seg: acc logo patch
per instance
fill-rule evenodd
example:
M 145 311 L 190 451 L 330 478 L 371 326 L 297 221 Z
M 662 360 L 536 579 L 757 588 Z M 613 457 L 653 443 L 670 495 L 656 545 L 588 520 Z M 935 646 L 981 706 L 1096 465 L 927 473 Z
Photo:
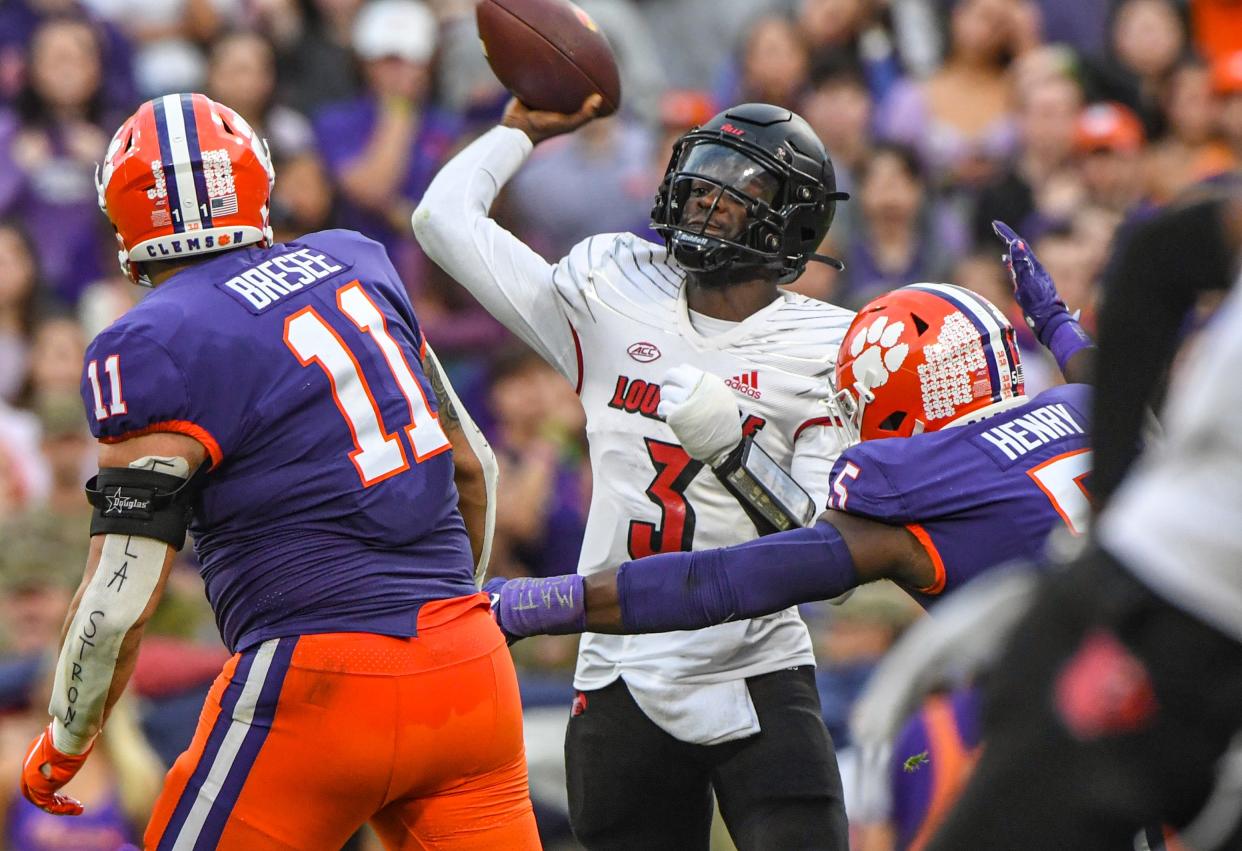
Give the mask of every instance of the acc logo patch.
M 648 363 L 661 358 L 661 352 L 655 344 L 649 342 L 641 341 L 633 344 L 626 350 L 631 358 L 640 363 Z

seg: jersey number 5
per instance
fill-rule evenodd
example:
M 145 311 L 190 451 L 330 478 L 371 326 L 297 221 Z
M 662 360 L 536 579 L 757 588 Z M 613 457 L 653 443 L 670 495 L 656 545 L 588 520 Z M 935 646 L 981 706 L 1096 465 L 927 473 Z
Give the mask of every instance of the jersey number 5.
M 287 317 L 283 340 L 304 367 L 314 363 L 324 370 L 330 382 L 334 401 L 349 428 L 355 447 L 348 455 L 365 487 L 375 484 L 410 468 L 405 449 L 397 434 L 386 431 L 379 407 L 357 358 L 337 332 L 314 307 L 307 307 Z M 450 443 L 429 405 L 421 385 L 396 341 L 388 331 L 384 315 L 356 280 L 337 290 L 336 303 L 341 312 L 377 346 L 409 406 L 410 422 L 404 428 L 417 463 L 449 449 Z
M 1090 449 L 1081 449 L 1059 455 L 1032 468 L 1026 472 L 1049 500 L 1053 507 L 1075 536 L 1086 533 L 1090 520 L 1091 507 L 1085 482 L 1092 470 L 1092 455 Z

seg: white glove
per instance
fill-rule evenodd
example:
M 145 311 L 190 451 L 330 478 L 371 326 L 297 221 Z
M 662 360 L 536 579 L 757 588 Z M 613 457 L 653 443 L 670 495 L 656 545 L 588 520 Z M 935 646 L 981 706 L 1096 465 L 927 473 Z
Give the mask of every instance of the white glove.
M 681 365 L 669 370 L 664 379 L 657 414 L 664 418 L 687 453 L 694 459 L 715 467 L 743 440 L 739 409 L 733 394 L 720 378 L 688 365 Z

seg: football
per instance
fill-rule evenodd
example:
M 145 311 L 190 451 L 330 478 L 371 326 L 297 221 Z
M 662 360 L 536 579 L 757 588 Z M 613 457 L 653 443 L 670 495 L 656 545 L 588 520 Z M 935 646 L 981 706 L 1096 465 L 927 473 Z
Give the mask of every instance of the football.
M 609 43 L 591 18 L 569 0 L 481 0 L 476 11 L 479 33 L 489 65 L 502 84 L 528 107 L 565 113 L 577 112 L 586 97 L 593 93 L 602 95 L 601 115 L 614 113 L 620 105 L 621 91 L 617 65 Z

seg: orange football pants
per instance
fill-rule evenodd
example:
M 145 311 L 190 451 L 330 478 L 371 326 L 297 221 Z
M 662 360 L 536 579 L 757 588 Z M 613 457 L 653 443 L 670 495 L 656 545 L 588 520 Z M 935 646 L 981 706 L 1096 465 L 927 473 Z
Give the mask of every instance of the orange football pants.
M 146 849 L 225 849 L 231 851 L 338 849 L 362 824 L 370 822 L 388 849 L 418 849 L 536 849 L 540 847 L 529 797 L 517 681 L 505 641 L 490 617 L 486 596 L 479 594 L 425 604 L 418 616 L 418 637 L 402 639 L 364 633 L 337 633 L 273 639 L 232 657 L 208 694 L 192 744 L 170 770 L 143 840 Z

